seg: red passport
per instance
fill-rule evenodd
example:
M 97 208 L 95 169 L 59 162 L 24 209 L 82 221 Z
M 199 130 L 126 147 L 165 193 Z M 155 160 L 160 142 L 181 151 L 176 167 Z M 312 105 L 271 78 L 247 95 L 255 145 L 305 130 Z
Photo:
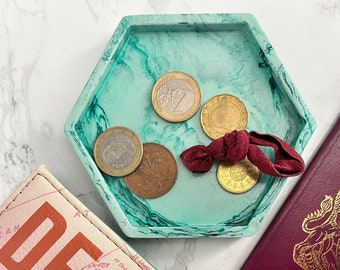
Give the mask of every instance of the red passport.
M 317 152 L 310 164 L 274 219 L 242 267 L 243 270 L 258 269 L 340 269 L 340 118 L 338 117 L 334 125 Z

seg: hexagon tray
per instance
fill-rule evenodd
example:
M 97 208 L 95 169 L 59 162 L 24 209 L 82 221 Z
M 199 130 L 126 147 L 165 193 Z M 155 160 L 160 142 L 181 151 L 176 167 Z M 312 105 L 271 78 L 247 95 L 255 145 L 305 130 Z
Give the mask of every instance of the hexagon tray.
M 65 132 L 104 200 L 124 233 L 130 237 L 233 237 L 250 236 L 256 232 L 286 180 L 261 174 L 259 181 L 254 188 L 243 194 L 231 194 L 222 189 L 216 179 L 216 163 L 210 172 L 202 175 L 194 175 L 184 167 L 179 157 L 182 151 L 195 144 L 208 144 L 212 141 L 204 134 L 200 125 L 200 110 L 193 118 L 181 123 L 170 123 L 160 118 L 153 109 L 151 99 L 152 87 L 160 76 L 171 71 L 183 71 L 194 77 L 199 84 L 202 92 L 202 105 L 212 96 L 223 93 L 235 95 L 245 103 L 249 113 L 248 130 L 274 134 L 285 140 L 301 153 L 315 129 L 315 124 L 313 119 L 255 18 L 249 14 L 192 14 L 188 15 L 151 15 L 129 16 L 123 19 L 116 30 L 65 124 Z M 144 142 L 155 142 L 165 145 L 177 158 L 179 173 L 175 186 L 165 195 L 156 199 L 145 199 L 131 193 L 125 184 L 123 178 L 110 177 L 99 170 L 93 158 L 93 149 L 96 137 L 111 126 L 125 126 L 135 131 Z M 273 154 L 266 149 L 268 156 Z

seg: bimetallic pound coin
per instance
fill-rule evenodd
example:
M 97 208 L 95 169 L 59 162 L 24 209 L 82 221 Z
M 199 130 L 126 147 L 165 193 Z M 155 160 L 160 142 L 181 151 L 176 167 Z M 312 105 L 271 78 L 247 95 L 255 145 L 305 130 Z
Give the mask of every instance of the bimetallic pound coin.
M 176 181 L 178 172 L 176 160 L 171 152 L 165 147 L 159 144 L 153 143 L 143 143 L 144 151 L 142 161 L 136 170 L 130 174 L 124 177 L 125 182 L 132 192 L 144 198 L 157 198 L 167 193 L 174 185 Z
M 248 113 L 247 109 L 242 101 L 236 97 L 232 95 L 226 94 L 221 94 L 213 97 L 206 102 L 201 111 L 201 125 L 204 131 L 210 138 L 215 139 L 219 138 L 230 132 L 234 130 L 242 130 L 246 128 L 248 121 Z
M 198 83 L 189 75 L 185 73 L 174 71 L 166 74 L 159 78 L 159 80 L 155 84 L 152 91 L 152 103 L 155 110 L 159 116 L 168 121 L 173 122 L 179 122 L 184 121 L 190 118 L 198 111 L 201 100 L 201 92 Z
M 128 174 L 135 170 L 141 161 L 143 154 L 143 146 L 141 141 L 137 134 L 131 130 L 125 127 L 118 126 L 109 129 L 103 132 L 97 139 L 95 143 L 94 150 L 94 157 L 97 164 L 100 169 L 106 173 L 112 176 L 123 176 Z
M 243 193 L 250 190 L 257 183 L 260 173 L 258 168 L 254 165 L 247 159 L 247 158 L 237 163 L 229 162 L 222 161 L 219 165 L 217 171 L 217 177 L 218 181 L 222 187 L 227 191 L 238 194 Z

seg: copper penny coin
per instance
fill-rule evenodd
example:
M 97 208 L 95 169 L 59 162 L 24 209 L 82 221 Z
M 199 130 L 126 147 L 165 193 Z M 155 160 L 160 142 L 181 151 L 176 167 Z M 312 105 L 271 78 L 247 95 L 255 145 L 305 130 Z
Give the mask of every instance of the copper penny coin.
M 215 139 L 219 138 L 230 132 L 234 130 L 241 130 L 246 128 L 248 121 L 248 112 L 244 104 L 241 100 L 234 96 L 229 94 L 221 94 L 213 97 L 206 102 L 202 109 L 201 114 L 201 125 L 204 131 L 210 138 Z
M 178 172 L 176 160 L 171 152 L 165 147 L 156 143 L 143 143 L 144 152 L 142 161 L 135 171 L 130 174 L 125 176 L 124 179 L 131 191 L 140 196 L 146 198 L 157 198 L 167 193 L 174 185 L 176 181 Z
M 159 78 L 153 87 L 152 96 L 152 103 L 155 110 L 159 116 L 168 121 L 173 122 L 181 122 L 190 118 L 198 111 L 201 100 L 201 92 L 198 84 L 194 78 L 183 72 L 174 71 L 166 74 Z
M 141 141 L 137 134 L 131 130 L 125 127 L 117 126 L 104 131 L 98 138 L 95 143 L 94 150 L 94 157 L 97 164 L 100 169 L 106 173 L 112 176 L 123 176 L 128 174 L 135 170 L 141 161 L 143 154 L 143 146 Z
M 218 181 L 222 187 L 227 191 L 234 193 L 243 193 L 250 190 L 257 183 L 259 176 L 259 169 L 254 165 L 246 158 L 246 159 L 236 163 L 223 161 L 219 165 L 217 171 L 217 177 Z

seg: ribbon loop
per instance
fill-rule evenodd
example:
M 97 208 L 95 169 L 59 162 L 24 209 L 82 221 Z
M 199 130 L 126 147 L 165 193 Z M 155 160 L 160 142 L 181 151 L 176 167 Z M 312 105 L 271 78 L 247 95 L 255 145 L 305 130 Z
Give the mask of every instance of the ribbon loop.
M 268 134 L 261 134 L 254 131 L 248 132 L 245 130 L 237 131 L 235 130 L 230 133 L 225 134 L 224 136 L 213 141 L 208 146 L 198 145 L 191 147 L 183 152 L 180 156 L 185 166 L 194 173 L 205 173 L 211 169 L 214 160 L 225 160 L 227 161 L 238 162 L 247 157 L 254 165 L 258 167 L 260 171 L 266 174 L 283 177 L 290 176 L 294 176 L 300 174 L 304 169 L 304 162 L 300 155 L 290 146 L 285 142 L 276 136 Z M 258 146 L 270 146 L 274 149 L 276 161 L 274 162 L 270 161 Z

